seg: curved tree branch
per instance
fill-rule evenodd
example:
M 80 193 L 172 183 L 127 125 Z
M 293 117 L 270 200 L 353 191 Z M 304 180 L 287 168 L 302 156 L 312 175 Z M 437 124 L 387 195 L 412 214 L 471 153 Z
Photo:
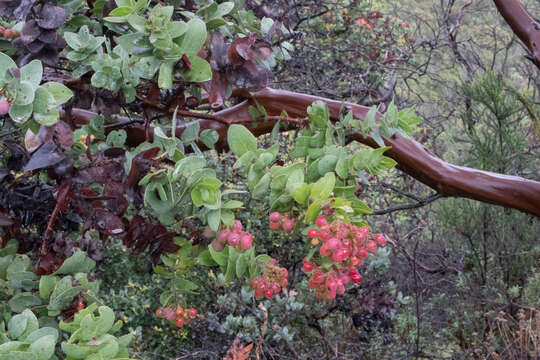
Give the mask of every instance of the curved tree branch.
M 530 58 L 536 66 L 540 69 L 540 23 L 531 16 L 523 7 L 518 0 L 493 0 L 498 10 L 512 30 L 520 39 L 528 49 L 530 53 Z
M 509 176 L 450 164 L 437 157 L 427 148 L 415 141 L 396 134 L 389 138 L 384 138 L 385 145 L 392 147 L 384 154 L 397 161 L 399 169 L 435 190 L 443 197 L 464 197 L 480 201 L 516 209 L 540 217 L 540 182 L 529 180 L 515 176 Z M 307 116 L 307 109 L 314 101 L 321 100 L 328 104 L 331 119 L 338 119 L 343 103 L 346 111 L 352 111 L 356 119 L 364 120 L 369 110 L 368 107 L 289 91 L 266 88 L 253 94 L 242 92 L 235 94 L 246 98 L 243 102 L 214 114 L 225 121 L 219 122 L 209 119 L 198 119 L 201 129 L 215 129 L 220 136 L 215 148 L 226 149 L 228 124 L 240 123 L 246 126 L 255 136 L 270 133 L 283 111 L 286 111 L 288 116 L 294 118 L 302 118 Z M 127 131 L 129 145 L 136 145 L 146 140 L 144 124 L 130 122 L 125 118 L 117 116 L 118 126 L 112 125 L 107 127 L 108 131 L 120 127 Z M 257 104 L 264 107 L 270 117 L 268 121 L 255 121 L 249 113 L 248 108 Z M 86 123 L 96 114 L 92 112 L 80 109 L 73 109 L 72 116 L 78 123 Z M 379 147 L 372 138 L 356 133 L 350 139 L 374 148 Z M 188 124 L 181 124 L 176 129 L 176 135 L 180 136 Z M 293 122 L 290 126 L 298 125 Z M 149 135 L 153 134 L 152 127 Z M 379 113 L 378 118 L 384 116 Z

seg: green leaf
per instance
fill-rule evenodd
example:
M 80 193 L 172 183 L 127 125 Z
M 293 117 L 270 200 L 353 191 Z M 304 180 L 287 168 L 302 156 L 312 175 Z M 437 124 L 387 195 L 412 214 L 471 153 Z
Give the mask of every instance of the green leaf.
M 313 223 L 319 214 L 322 209 L 321 203 L 323 202 L 319 199 L 312 203 L 307 209 L 304 222 L 307 224 Z
M 208 212 L 208 224 L 213 231 L 216 232 L 219 230 L 219 227 L 221 219 L 221 213 L 220 209 L 216 209 Z
M 311 194 L 312 199 L 327 199 L 333 191 L 335 184 L 335 175 L 333 172 L 325 173 L 325 176 L 320 179 L 312 185 Z
M 72 256 L 65 260 L 59 269 L 53 273 L 53 275 L 66 274 L 73 274 L 81 272 L 86 273 L 92 270 L 95 266 L 95 261 L 87 257 L 86 253 L 78 249 Z
M 15 62 L 7 55 L 2 52 L 0 52 L 0 80 L 2 80 L 6 79 L 6 73 L 9 69 L 13 68 L 17 68 L 17 66 Z
M 222 182 L 215 178 L 204 178 L 199 181 L 194 187 L 191 193 L 192 200 L 195 206 L 199 207 L 203 205 L 210 208 L 219 204 L 221 198 L 221 194 L 219 188 Z
M 124 17 L 131 14 L 133 11 L 134 10 L 130 7 L 124 6 L 122 7 L 118 7 L 114 9 L 110 12 L 108 16 L 111 17 Z M 108 21 L 110 21 L 109 18 L 104 18 Z
M 255 136 L 245 127 L 242 125 L 234 124 L 229 127 L 228 132 L 228 142 L 231 149 L 236 156 L 240 157 L 244 154 L 249 151 L 255 151 L 257 148 L 257 140 Z
M 200 129 L 200 123 L 196 121 L 188 124 L 181 136 L 181 140 L 186 143 L 195 142 L 198 138 L 199 133 Z
M 241 253 L 236 262 L 236 275 L 238 278 L 242 277 L 245 273 L 247 269 L 248 262 L 245 255 L 248 253 Z
M 188 58 L 191 64 L 191 69 L 185 71 L 182 75 L 185 81 L 190 82 L 204 82 L 210 80 L 212 76 L 212 71 L 209 63 L 205 60 L 195 55 L 188 55 Z
M 292 195 L 294 195 L 295 194 L 297 189 L 301 187 L 304 182 L 304 174 L 303 170 L 299 169 L 295 169 L 289 176 L 287 180 L 286 188 L 288 192 Z
M 65 103 L 73 97 L 73 93 L 70 89 L 63 85 L 59 83 L 55 82 L 48 82 L 42 85 L 42 86 L 47 89 L 49 93 L 54 97 L 56 104 L 54 105 L 58 106 Z
M 193 56 L 197 54 L 204 44 L 206 40 L 207 36 L 207 32 L 205 23 L 201 19 L 195 18 L 190 20 L 187 24 L 188 28 L 186 32 L 182 37 L 180 45 L 184 53 L 189 56 Z
M 64 40 L 65 40 L 69 47 L 76 51 L 79 50 L 84 47 L 83 42 L 82 44 L 79 38 L 79 35 L 76 33 L 66 31 L 63 35 Z M 82 27 L 80 31 L 85 27 L 88 29 L 86 25 Z
M 35 94 L 35 88 L 31 82 L 25 81 L 20 81 L 16 91 L 14 104 L 19 105 L 27 105 L 31 104 L 34 100 Z
M 9 320 L 8 325 L 8 333 L 10 338 L 13 339 L 17 339 L 25 332 L 28 322 L 28 320 L 26 316 L 22 314 L 19 314 L 14 316 Z
M 56 343 L 56 339 L 51 335 L 47 335 L 41 337 L 37 340 L 33 342 L 30 346 L 28 350 L 36 355 L 39 360 L 48 360 L 54 353 Z
M 234 200 L 229 200 L 223 204 L 222 208 L 227 209 L 237 209 L 242 207 L 243 205 L 244 204 L 240 201 Z
M 217 131 L 213 129 L 204 129 L 200 134 L 200 138 L 203 143 L 206 147 L 210 149 L 214 149 L 214 145 L 216 144 L 219 139 L 219 135 Z
M 43 327 L 41 328 L 36 330 L 30 333 L 25 337 L 25 341 L 28 343 L 32 343 L 40 338 L 44 336 L 52 336 L 55 342 L 58 338 L 59 334 L 58 330 L 52 327 Z
M 252 197 L 255 199 L 260 199 L 264 198 L 264 196 L 268 194 L 268 191 L 271 179 L 270 174 L 266 173 L 262 177 L 257 183 L 254 188 L 252 192 Z
M 201 252 L 198 257 L 198 262 L 203 265 L 206 266 L 212 267 L 213 266 L 217 266 L 218 264 L 212 257 L 212 256 L 209 250 L 204 250 L 206 251 Z
M 310 194 L 311 188 L 310 184 L 302 183 L 296 190 L 293 194 L 292 194 L 295 201 L 300 204 L 305 204 Z
M 21 81 L 28 82 L 35 90 L 39 85 L 41 81 L 43 73 L 43 68 L 40 60 L 33 60 L 24 66 L 20 69 Z
M 39 294 L 42 299 L 47 299 L 52 292 L 56 284 L 58 279 L 56 276 L 52 275 L 43 275 L 45 276 L 41 276 L 39 284 Z
M 228 256 L 226 251 L 224 251 L 218 252 L 213 249 L 212 245 L 208 245 L 208 250 L 213 260 L 222 267 L 226 265 Z
M 117 42 L 124 50 L 130 54 L 137 55 L 137 56 L 150 55 L 153 47 L 146 36 L 142 33 L 131 33 L 133 34 L 128 34 L 115 38 Z
M 180 292 L 187 293 L 192 293 L 193 295 L 194 291 L 199 287 L 195 283 L 186 279 L 180 278 L 179 278 L 176 283 L 177 290 Z
M 318 164 L 318 171 L 321 176 L 325 175 L 327 173 L 334 171 L 336 164 L 338 160 L 337 156 L 333 155 L 324 155 L 320 160 Z
M 10 307 L 13 312 L 22 312 L 27 308 L 37 306 L 42 304 L 41 299 L 37 296 L 31 293 L 27 292 L 22 292 L 24 293 L 19 293 L 14 296 L 10 299 L 8 303 Z
M 172 88 L 173 78 L 173 67 L 174 63 L 172 62 L 163 62 L 160 67 L 159 71 L 158 82 L 158 86 L 162 89 L 170 89 Z
M 327 104 L 322 101 L 315 101 L 307 110 L 311 124 L 316 128 L 321 129 L 325 128 L 329 120 L 329 114 Z

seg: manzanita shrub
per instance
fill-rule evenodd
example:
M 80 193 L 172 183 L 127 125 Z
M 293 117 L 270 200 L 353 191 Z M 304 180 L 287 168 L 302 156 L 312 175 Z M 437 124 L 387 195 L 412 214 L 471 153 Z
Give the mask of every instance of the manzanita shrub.
M 158 309 L 149 309 L 179 328 L 205 316 L 186 301 L 186 294 L 196 294 L 202 288 L 191 277 L 195 268 L 207 269 L 226 286 L 242 282 L 242 292 L 258 302 L 291 297 L 289 270 L 261 250 L 259 235 L 236 218 L 238 211 L 245 208 L 248 198 L 268 207 L 269 228 L 305 245 L 301 261 L 314 297 L 329 302 L 362 282 L 361 265 L 378 257 L 377 248 L 386 244 L 386 237 L 372 229 L 363 217 L 372 210 L 357 196 L 358 181 L 393 168 L 397 164 L 387 156 L 382 136 L 411 133 L 419 120 L 410 109 L 399 111 L 392 103 L 383 118 L 377 120 L 374 107 L 361 122 L 343 107 L 339 121 L 331 121 L 327 105 L 320 100 L 308 106 L 306 119 L 293 119 L 299 128 L 292 151 L 280 154 L 279 134 L 287 129 L 290 118 L 284 113 L 272 129 L 272 144 L 266 146 L 242 123 L 229 123 L 225 139 L 214 129 L 187 118 L 200 118 L 224 122 L 220 117 L 202 112 L 198 106 L 207 102 L 210 110 L 218 110 L 228 103 L 234 91 L 254 91 L 267 86 L 275 63 L 290 56 L 291 45 L 279 38 L 289 32 L 278 20 L 259 18 L 231 2 L 195 1 L 187 9 L 176 1 L 153 3 L 143 0 L 117 0 L 115 4 L 101 0 L 90 2 L 40 2 L 32 5 L 6 2 L 0 14 L 9 17 L 16 13 L 17 19 L 4 22 L 2 30 L 9 51 L 0 53 L 0 112 L 6 130 L 25 130 L 24 147 L 12 140 L 5 143 L 10 155 L 2 158 L 0 173 L 0 222 L 3 252 L 0 261 L 0 289 L 4 302 L 1 308 L 8 335 L 1 333 L 0 359 L 48 359 L 61 351 L 70 359 L 126 359 L 129 335 L 114 337 L 119 326 L 111 309 L 96 299 L 97 283 L 87 277 L 100 257 L 95 245 L 116 237 L 136 253 L 147 252 L 155 261 L 154 271 L 167 280 Z M 231 168 L 240 174 L 240 187 L 225 186 L 216 169 L 215 146 L 229 147 L 236 159 Z M 380 144 L 379 149 L 349 147 L 349 135 L 359 132 Z M 248 109 L 252 121 L 271 121 L 261 105 Z M 144 123 L 144 140 L 134 140 L 131 125 Z M 84 122 L 78 120 L 91 110 L 98 110 Z M 184 127 L 181 136 L 168 128 Z M 25 253 L 34 253 L 34 265 Z M 126 115 L 121 121 L 109 115 Z

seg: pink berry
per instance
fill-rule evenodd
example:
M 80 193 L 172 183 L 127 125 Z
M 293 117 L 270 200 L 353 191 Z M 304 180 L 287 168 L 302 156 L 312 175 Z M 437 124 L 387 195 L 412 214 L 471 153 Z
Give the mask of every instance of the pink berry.
M 339 240 L 337 238 L 333 237 L 332 237 L 325 243 L 330 250 L 335 250 L 340 244 Z
M 329 279 L 326 281 L 326 285 L 330 290 L 335 292 L 338 286 L 338 282 L 334 279 Z
M 272 220 L 269 224 L 270 229 L 273 230 L 278 230 L 281 226 L 282 225 L 278 222 L 274 222 Z
M 382 234 L 376 234 L 375 236 L 375 240 L 378 245 L 384 246 L 386 243 L 386 237 Z
M 309 239 L 310 238 L 315 238 L 319 236 L 319 231 L 316 229 L 310 229 L 307 234 L 308 234 Z
M 15 34 L 14 30 L 10 28 L 6 28 L 4 31 L 4 37 L 9 38 L 13 37 L 14 33 Z
M 228 241 L 229 245 L 234 247 L 237 246 L 240 240 L 240 236 L 236 233 L 230 233 L 228 237 Z
M 320 233 L 320 238 L 324 241 L 329 240 L 332 235 L 330 231 L 326 230 L 321 230 Z
M 324 216 L 320 216 L 316 218 L 315 224 L 320 228 L 321 228 L 327 225 L 327 220 Z
M 329 256 L 331 255 L 331 251 L 328 247 L 327 243 L 324 243 L 321 247 L 319 251 L 322 256 Z
M 0 115 L 5 115 L 9 112 L 10 108 L 10 105 L 6 98 L 2 98 L 1 100 L 0 98 Z
M 274 294 L 278 294 L 279 293 L 281 289 L 280 285 L 276 282 L 272 283 L 271 287 L 272 291 Z
M 281 218 L 281 214 L 278 212 L 272 212 L 269 217 L 269 220 L 272 222 L 279 222 Z
M 222 230 L 218 235 L 218 240 L 223 243 L 226 242 L 230 233 L 230 231 L 226 230 Z
M 366 245 L 366 248 L 368 252 L 374 253 L 377 249 L 377 244 L 373 241 L 368 241 Z
M 187 309 L 187 314 L 188 314 L 190 318 L 192 318 L 196 317 L 198 313 L 196 309 L 194 308 L 191 308 Z
M 294 227 L 294 222 L 290 219 L 285 219 L 282 225 L 284 230 L 289 233 L 293 231 Z
M 368 252 L 366 248 L 362 248 L 358 250 L 358 256 L 361 258 L 366 258 L 368 256 Z
M 247 233 L 244 233 L 240 238 L 240 243 L 243 249 L 246 250 L 250 249 L 252 245 L 253 237 L 251 234 Z
M 260 289 L 255 289 L 254 296 L 255 294 L 255 297 L 259 299 L 264 297 L 265 291 Z
M 237 232 L 241 231 L 243 227 L 242 228 L 242 224 L 239 220 L 235 220 L 233 224 L 233 229 L 236 233 Z

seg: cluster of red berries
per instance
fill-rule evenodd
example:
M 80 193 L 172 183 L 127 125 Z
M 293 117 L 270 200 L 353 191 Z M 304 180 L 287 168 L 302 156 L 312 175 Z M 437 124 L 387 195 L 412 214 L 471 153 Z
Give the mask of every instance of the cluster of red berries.
M 264 266 L 263 271 L 263 276 L 252 278 L 250 282 L 251 287 L 254 291 L 255 297 L 259 299 L 265 297 L 270 298 L 274 295 L 278 294 L 281 290 L 286 288 L 288 284 L 288 270 L 279 266 L 276 260 L 271 258 Z
M 2 36 L 6 38 L 10 38 L 12 39 L 16 38 L 20 36 L 20 32 L 16 30 L 9 28 L 4 27 L 0 25 L 0 36 Z
M 224 245 L 227 243 L 231 246 L 235 248 L 238 252 L 242 252 L 251 248 L 252 247 L 253 237 L 250 233 L 242 230 L 242 225 L 239 220 L 235 220 L 231 228 L 227 227 L 218 234 L 217 239 L 218 242 Z
M 11 106 L 7 99 L 4 97 L 3 96 L 0 100 L 0 116 L 2 115 L 6 115 L 9 111 Z
M 180 306 L 175 309 L 170 307 L 166 307 L 160 308 L 156 310 L 156 316 L 159 318 L 165 318 L 172 323 L 179 327 L 180 327 L 187 323 L 197 316 L 198 312 L 195 308 L 184 309 Z
M 304 258 L 303 265 L 304 271 L 312 275 L 308 282 L 309 287 L 315 289 L 317 298 L 330 300 L 335 298 L 337 294 L 343 294 L 345 290 L 345 285 L 350 281 L 354 283 L 360 283 L 363 277 L 357 272 L 357 268 L 368 255 L 375 252 L 378 245 L 383 246 L 387 243 L 384 234 L 370 234 L 367 226 L 358 227 L 354 225 L 342 222 L 328 223 L 326 217 L 320 216 L 314 221 L 319 229 L 309 229 L 308 234 L 313 246 L 320 246 L 319 251 L 320 255 L 326 257 L 333 263 L 330 269 L 317 266 L 310 260 Z
M 289 218 L 286 214 L 282 214 L 278 212 L 272 212 L 269 216 L 270 223 L 269 224 L 270 229 L 275 230 L 282 229 L 288 233 L 292 232 L 295 226 L 295 224 L 293 220 Z

